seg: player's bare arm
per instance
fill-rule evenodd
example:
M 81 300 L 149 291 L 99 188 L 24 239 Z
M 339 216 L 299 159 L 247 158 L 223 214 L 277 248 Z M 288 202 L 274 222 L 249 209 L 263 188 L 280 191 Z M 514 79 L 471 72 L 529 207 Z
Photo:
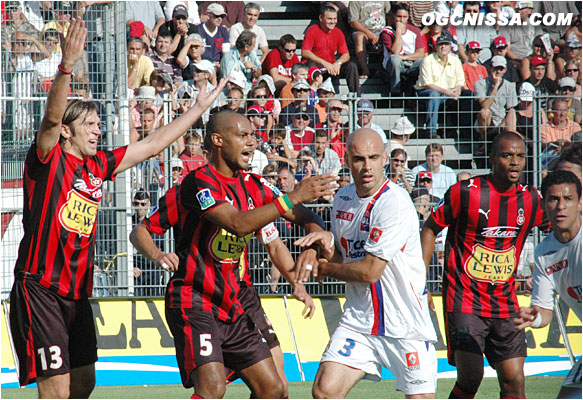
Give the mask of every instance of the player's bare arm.
M 319 257 L 332 262 L 340 263 L 342 260 L 342 256 L 337 250 L 334 245 L 334 235 L 330 232 L 321 231 L 317 232 L 312 232 L 294 242 L 296 246 L 309 248 L 320 247 Z M 314 278 L 318 279 L 321 278 L 318 271 L 319 261 L 308 263 L 307 261 L 303 263 L 296 262 L 297 282 L 304 282 L 308 280 L 311 273 Z
M 444 229 L 436 223 L 431 214 L 425 223 L 421 233 L 421 240 L 423 259 L 425 263 L 426 267 L 427 275 L 429 272 L 429 265 L 434 251 L 435 241 L 438 234 Z M 428 292 L 428 304 L 431 311 L 435 312 L 435 307 L 433 302 L 431 293 Z
M 516 329 L 520 330 L 529 327 L 541 328 L 547 326 L 551 322 L 553 315 L 553 309 L 547 309 L 534 305 L 536 306 L 530 307 L 521 307 L 519 317 L 514 319 L 513 321 L 516 326 Z M 538 317 L 540 314 L 541 319 L 539 323 L 534 326 L 533 325 Z
M 364 258 L 361 260 L 349 263 L 335 263 L 329 262 L 323 259 L 320 260 L 318 273 L 320 278 L 325 277 L 329 277 L 345 281 L 346 282 L 358 282 L 371 284 L 376 282 L 380 279 L 387 264 L 387 261 L 371 254 L 367 252 Z
M 177 271 L 179 260 L 178 256 L 174 253 L 164 253 L 156 246 L 150 233 L 144 224 L 140 223 L 134 227 L 130 234 L 130 241 L 135 248 L 145 257 L 153 261 L 158 265 L 172 272 Z

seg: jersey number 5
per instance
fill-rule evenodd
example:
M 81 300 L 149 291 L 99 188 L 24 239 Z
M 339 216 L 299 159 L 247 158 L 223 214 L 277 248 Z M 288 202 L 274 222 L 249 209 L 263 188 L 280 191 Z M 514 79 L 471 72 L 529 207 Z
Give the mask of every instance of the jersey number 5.
M 200 355 L 203 356 L 208 356 L 212 354 L 213 348 L 211 340 L 211 334 L 200 334 Z
M 55 345 L 48 348 L 51 360 L 50 365 L 50 369 L 57 369 L 61 367 L 63 363 L 61 356 L 61 350 L 59 346 Z M 48 368 L 47 360 L 45 352 L 45 348 L 39 348 L 37 351 L 40 357 L 41 364 L 42 370 L 47 370 Z
M 346 341 L 346 343 L 342 349 L 338 351 L 339 354 L 346 357 L 350 356 L 351 354 L 352 349 L 355 347 L 355 343 L 353 339 L 347 338 Z

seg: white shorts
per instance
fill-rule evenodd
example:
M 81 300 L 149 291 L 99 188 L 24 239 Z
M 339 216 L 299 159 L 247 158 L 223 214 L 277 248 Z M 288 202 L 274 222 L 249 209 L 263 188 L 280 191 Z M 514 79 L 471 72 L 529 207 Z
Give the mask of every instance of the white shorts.
M 436 393 L 437 375 L 437 361 L 435 349 L 433 344 L 425 341 L 394 338 L 364 334 L 339 326 L 334 332 L 320 362 L 331 361 L 364 371 L 366 379 L 377 381 L 381 380 L 382 366 L 388 368 L 396 378 L 396 389 L 407 395 L 430 393 Z

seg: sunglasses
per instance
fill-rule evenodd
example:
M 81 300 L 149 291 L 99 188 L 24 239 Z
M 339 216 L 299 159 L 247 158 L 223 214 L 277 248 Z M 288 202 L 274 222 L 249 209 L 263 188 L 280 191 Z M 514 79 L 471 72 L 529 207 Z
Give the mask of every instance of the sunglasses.
M 306 89 L 302 88 L 300 89 L 293 89 L 293 91 L 298 92 L 309 92 L 309 89 Z
M 302 120 L 306 121 L 310 120 L 310 117 L 308 115 L 304 114 L 300 115 L 296 115 L 295 118 L 296 119 L 304 119 Z
M 580 70 L 577 68 L 572 68 L 568 69 L 565 69 L 565 70 L 567 73 L 572 72 L 577 72 Z
M 265 95 L 258 95 L 256 96 L 255 97 L 255 98 L 260 99 L 267 99 L 267 96 Z
M 219 19 L 219 18 L 223 18 L 227 15 L 219 15 L 211 14 L 214 18 Z
M 178 16 L 174 18 L 177 20 L 187 20 L 187 17 L 183 16 Z
M 287 53 L 292 53 L 296 51 L 296 49 L 288 49 L 284 48 L 283 50 Z
M 193 71 L 193 73 L 198 73 L 209 72 L 207 71 L 201 70 L 197 68 L 194 68 Z
M 432 179 L 428 178 L 427 178 L 420 179 L 420 182 L 423 183 L 427 183 L 432 182 Z
M 574 92 L 575 90 L 575 88 L 573 87 L 562 87 L 561 90 L 564 91 Z
M 403 159 L 393 158 L 392 160 L 393 162 L 404 163 L 407 161 Z
M 268 179 L 277 179 L 277 175 L 266 175 L 264 176 Z
M 533 47 L 536 48 L 542 49 L 544 47 L 543 44 L 534 44 Z
M 254 115 L 254 117 L 262 119 L 267 119 L 267 116 L 265 115 Z
M 499 66 L 495 67 L 492 69 L 495 71 L 501 71 L 505 69 L 505 67 Z

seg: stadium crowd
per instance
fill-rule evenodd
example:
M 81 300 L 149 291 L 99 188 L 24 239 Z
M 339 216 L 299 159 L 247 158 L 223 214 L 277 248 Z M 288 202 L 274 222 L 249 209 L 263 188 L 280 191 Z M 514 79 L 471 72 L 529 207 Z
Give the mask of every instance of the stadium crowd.
M 360 98 L 360 83 L 373 76 L 382 78 L 387 87 L 378 90 L 391 96 L 390 107 L 407 106 L 427 111 L 417 127 L 403 115 L 390 126 L 379 126 L 372 122 L 376 104 L 364 97 L 356 103 L 357 127 L 371 128 L 379 133 L 389 155 L 384 174 L 409 192 L 417 207 L 421 224 L 428 218 L 430 207 L 439 201 L 452 184 L 471 175 L 463 171 L 455 171 L 444 164 L 444 149 L 440 142 L 447 132 L 438 130 L 439 107 L 454 111 L 445 116 L 460 136 L 473 139 L 476 164 L 488 154 L 488 144 L 502 131 L 518 132 L 525 140 L 530 153 L 541 142 L 543 169 L 552 168 L 564 148 L 581 141 L 581 28 L 580 5 L 570 2 L 474 2 L 419 1 L 375 2 L 322 2 L 317 23 L 309 27 L 301 39 L 285 33 L 271 49 L 261 22 L 261 3 L 225 2 L 166 1 L 126 3 L 127 53 L 119 56 L 127 57 L 127 83 L 131 94 L 130 143 L 142 140 L 159 127 L 191 108 L 200 90 L 211 91 L 221 77 L 230 77 L 226 89 L 189 132 L 173 144 L 169 161 L 163 153 L 131 169 L 136 206 L 154 206 L 167 187 L 180 183 L 190 172 L 206 163 L 202 146 L 209 117 L 220 110 L 232 110 L 247 117 L 255 130 L 256 149 L 251 156 L 250 170 L 272 180 L 283 192 L 293 190 L 306 174 L 338 173 L 347 177 L 344 158 L 349 131 L 348 106 L 337 94 L 338 78 L 345 78 L 349 92 Z M 3 3 L 2 48 L 5 93 L 15 96 L 4 117 L 4 138 L 23 140 L 32 137 L 36 111 L 26 97 L 49 90 L 61 59 L 59 33 L 66 33 L 72 17 L 86 17 L 90 40 L 82 58 L 75 66 L 71 95 L 96 99 L 104 95 L 103 67 L 100 63 L 100 41 L 104 34 L 98 23 L 108 2 L 58 1 L 53 2 L 9 1 Z M 532 13 L 574 13 L 571 26 L 457 26 L 424 25 L 422 15 L 433 12 L 435 22 L 439 16 L 485 13 L 517 15 L 525 22 Z M 426 161 L 412 168 L 404 146 L 410 137 L 432 139 L 425 151 Z M 535 166 L 532 154 L 522 181 L 531 184 Z M 377 70 L 373 72 L 366 52 L 382 56 Z M 403 96 L 419 97 L 415 103 L 403 102 Z M 136 267 L 136 279 L 144 279 L 141 270 Z M 274 270 L 270 278 L 276 283 L 278 275 Z M 536 123 L 540 137 L 533 138 Z M 142 293 L 160 294 L 154 289 Z M 535 100 L 539 111 L 533 114 Z M 332 198 L 319 200 L 331 204 Z

